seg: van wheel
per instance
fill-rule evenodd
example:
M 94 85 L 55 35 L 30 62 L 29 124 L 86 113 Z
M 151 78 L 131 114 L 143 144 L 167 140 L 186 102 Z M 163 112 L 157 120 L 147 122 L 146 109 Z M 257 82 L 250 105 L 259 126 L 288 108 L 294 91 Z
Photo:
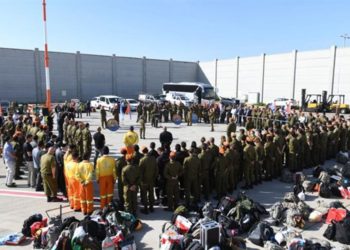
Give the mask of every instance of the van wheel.
M 341 109 L 340 112 L 342 114 L 346 114 L 346 110 L 345 109 Z

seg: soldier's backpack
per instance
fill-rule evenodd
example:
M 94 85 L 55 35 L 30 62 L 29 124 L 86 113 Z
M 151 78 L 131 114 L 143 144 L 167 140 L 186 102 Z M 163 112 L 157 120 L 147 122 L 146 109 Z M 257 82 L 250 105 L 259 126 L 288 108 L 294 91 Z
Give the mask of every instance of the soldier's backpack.
M 273 238 L 274 234 L 274 232 L 272 228 L 267 224 L 263 222 L 261 222 L 255 226 L 250 232 L 248 238 L 253 244 L 263 247 L 265 241 L 271 240 Z
M 194 240 L 194 242 L 193 240 L 185 250 L 204 250 L 204 248 L 198 240 Z
M 218 204 L 217 207 L 221 212 L 222 213 L 226 215 L 235 205 L 235 199 L 233 197 L 227 196 L 225 197 L 223 197 Z
M 335 240 L 343 244 L 345 244 L 350 245 L 350 217 L 348 216 L 343 220 L 337 223 L 336 224 Z
M 331 221 L 331 222 L 327 227 L 324 233 L 323 232 L 323 236 L 329 240 L 333 240 L 332 241 L 335 239 L 336 229 L 336 223 L 335 221 Z
M 324 198 L 331 198 L 332 196 L 332 191 L 330 189 L 328 184 L 326 183 L 321 183 L 320 185 L 319 192 L 319 196 L 323 197 Z
M 281 202 L 278 202 L 276 203 L 271 207 L 270 212 L 271 217 L 279 223 L 282 222 L 283 218 L 283 214 L 285 210 L 285 208 Z

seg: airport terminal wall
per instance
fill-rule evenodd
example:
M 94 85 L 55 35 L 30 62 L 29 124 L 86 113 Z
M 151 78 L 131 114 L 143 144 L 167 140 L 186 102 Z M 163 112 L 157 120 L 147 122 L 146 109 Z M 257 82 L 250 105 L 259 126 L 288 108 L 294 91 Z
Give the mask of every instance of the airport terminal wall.
M 327 90 L 329 94 L 346 94 L 346 103 L 350 103 L 350 48 L 332 47 L 328 49 L 312 51 L 295 51 L 273 55 L 263 54 L 252 57 L 237 57 L 232 59 L 218 60 L 203 62 L 188 62 L 172 60 L 162 60 L 143 58 L 122 57 L 114 55 L 108 56 L 85 54 L 79 52 L 73 53 L 49 52 L 52 102 L 60 102 L 73 98 L 77 98 L 85 101 L 97 95 L 104 94 L 113 94 L 128 98 L 136 98 L 139 93 L 148 93 L 153 94 L 161 92 L 162 83 L 167 82 L 195 81 L 208 82 L 217 87 L 218 96 L 241 98 L 251 92 L 259 93 L 261 102 L 268 103 L 279 97 L 293 98 L 300 102 L 301 88 L 307 88 L 307 93 L 321 94 L 322 90 Z M 0 48 L 0 100 L 15 100 L 19 102 L 45 102 L 45 86 L 44 53 L 37 49 L 31 50 Z
M 299 52 L 295 50 L 289 53 L 275 54 L 271 55 L 265 54 L 253 57 L 237 57 L 232 59 L 222 60 L 215 60 L 207 62 L 199 62 L 200 70 L 198 76 L 200 81 L 206 81 L 217 87 L 219 96 L 241 98 L 251 92 L 258 92 L 260 95 L 260 101 L 266 103 L 272 102 L 276 98 L 284 97 L 287 98 L 293 98 L 300 102 L 301 96 L 301 89 L 306 87 L 307 93 L 314 94 L 321 94 L 322 90 L 326 90 L 329 94 L 345 94 L 345 98 L 346 103 L 350 103 L 350 48 L 332 47 L 324 50 L 308 51 Z
M 187 62 L 172 60 L 164 60 L 150 59 L 145 57 L 141 58 L 122 57 L 114 55 L 108 56 L 85 54 L 79 52 L 73 53 L 49 52 L 50 76 L 51 83 L 52 101 L 59 102 L 76 98 L 83 100 L 88 100 L 95 96 L 103 94 L 108 95 L 117 95 L 128 98 L 136 98 L 139 93 L 146 93 L 155 94 L 161 92 L 162 83 L 171 81 L 175 82 L 186 81 L 192 82 L 197 80 L 198 68 L 198 62 Z M 45 81 L 44 52 L 37 49 L 32 50 L 0 48 L 0 100 L 5 100 L 21 102 L 33 102 L 40 103 L 45 101 Z

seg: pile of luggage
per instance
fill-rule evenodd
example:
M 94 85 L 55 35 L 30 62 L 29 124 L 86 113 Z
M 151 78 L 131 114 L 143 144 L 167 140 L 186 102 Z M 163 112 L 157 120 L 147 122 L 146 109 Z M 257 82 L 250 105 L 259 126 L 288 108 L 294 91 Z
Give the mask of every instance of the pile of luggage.
M 74 217 L 68 217 L 62 220 L 62 216 L 52 217 L 49 221 L 40 214 L 33 215 L 23 222 L 22 234 L 27 237 L 33 237 L 33 249 L 51 249 L 64 250 L 77 249 L 112 250 L 116 249 L 127 250 L 132 250 L 137 248 L 132 233 L 142 228 L 142 224 L 140 220 L 136 219 L 132 214 L 118 210 L 116 204 L 113 202 L 102 210 L 95 210 L 91 216 L 86 216 L 83 220 L 79 220 Z
M 204 204 L 201 209 L 192 208 L 188 209 L 184 206 L 179 206 L 174 212 L 170 222 L 166 222 L 162 228 L 162 232 L 159 237 L 159 248 L 163 250 L 172 249 L 208 249 L 215 247 L 222 249 L 246 249 L 246 242 L 242 236 L 246 235 L 264 216 L 269 215 L 265 207 L 249 198 L 243 192 L 236 197 L 227 196 L 221 199 L 215 207 L 209 202 Z
M 350 245 L 350 213 L 339 201 L 328 204 L 324 203 L 313 209 L 305 202 L 305 190 L 304 185 L 305 177 L 301 174 L 294 175 L 295 184 L 292 192 L 286 193 L 282 200 L 272 205 L 268 213 L 264 206 L 252 200 L 243 193 L 239 193 L 237 197 L 226 196 L 215 206 L 208 202 L 200 209 L 193 208 L 188 209 L 184 206 L 178 207 L 173 214 L 171 220 L 163 225 L 162 232 L 159 237 L 159 246 L 160 250 L 177 249 L 193 250 L 208 249 L 246 249 L 246 240 L 266 249 L 304 249 L 323 250 L 332 249 L 329 239 L 344 244 Z M 325 222 L 329 225 L 324 233 L 325 239 L 304 238 L 300 232 L 313 224 Z

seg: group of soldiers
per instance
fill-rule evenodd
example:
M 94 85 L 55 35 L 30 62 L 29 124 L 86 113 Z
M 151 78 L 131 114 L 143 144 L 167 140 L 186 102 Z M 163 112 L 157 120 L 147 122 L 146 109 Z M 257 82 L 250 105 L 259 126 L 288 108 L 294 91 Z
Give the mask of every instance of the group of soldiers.
M 76 210 L 82 210 L 87 214 L 92 212 L 92 179 L 95 174 L 99 186 L 102 209 L 113 198 L 114 183 L 118 180 L 118 199 L 121 207 L 136 215 L 138 190 L 141 195 L 142 213 L 154 212 L 154 204 L 161 203 L 167 206 L 166 210 L 174 210 L 182 198 L 187 205 L 195 204 L 203 198 L 209 200 L 215 189 L 215 198 L 219 199 L 227 193 L 232 192 L 242 182 L 242 188 L 249 189 L 265 180 L 269 181 L 280 176 L 284 168 L 293 172 L 322 164 L 328 159 L 334 158 L 339 151 L 348 151 L 350 147 L 350 120 L 346 120 L 343 116 L 336 115 L 331 118 L 321 114 L 305 114 L 293 110 L 287 115 L 280 111 L 267 108 L 248 107 L 246 115 L 240 117 L 232 107 L 224 112 L 228 123 L 226 133 L 216 145 L 215 138 L 201 138 L 199 145 L 193 140 L 188 150 L 186 143 L 177 144 L 171 149 L 172 138 L 165 145 L 161 140 L 161 146 L 156 149 L 156 144 L 152 142 L 149 148 L 134 145 L 133 154 L 126 147 L 119 150 L 122 156 L 116 160 L 109 155 L 109 149 L 103 145 L 98 149 L 100 156 L 95 165 L 90 163 L 92 139 L 88 124 L 75 121 L 67 115 L 62 125 L 62 135 L 64 159 L 64 181 L 71 207 Z M 20 118 L 16 125 L 10 116 L 4 123 L 1 130 L 3 135 L 9 135 L 16 139 L 15 143 L 29 134 L 35 136 L 35 141 L 55 144 L 58 137 L 52 134 L 48 127 L 41 125 L 38 117 L 32 118 L 28 116 Z M 138 119 L 145 122 L 157 113 L 146 110 L 147 105 L 141 104 L 142 112 L 138 114 Z M 196 106 L 191 106 L 187 112 L 188 117 L 195 110 Z M 208 107 L 213 113 L 217 113 L 216 107 Z M 160 108 L 155 105 L 152 110 Z M 182 113 L 176 110 L 177 115 Z M 238 129 L 238 125 L 244 127 Z

